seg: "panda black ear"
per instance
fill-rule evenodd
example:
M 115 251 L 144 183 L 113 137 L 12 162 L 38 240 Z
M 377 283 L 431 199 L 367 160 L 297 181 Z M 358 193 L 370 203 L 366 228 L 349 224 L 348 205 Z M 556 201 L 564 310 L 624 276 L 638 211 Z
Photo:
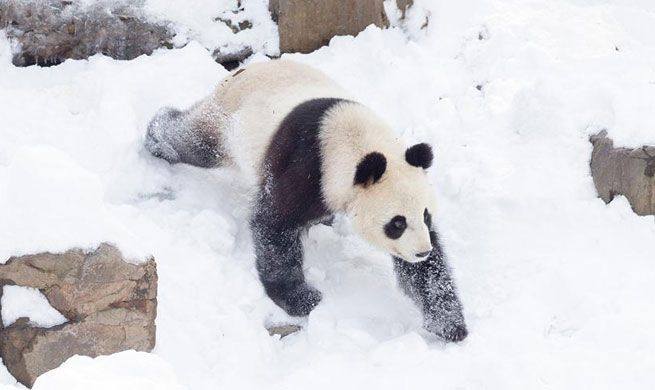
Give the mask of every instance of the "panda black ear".
M 378 152 L 371 152 L 364 157 L 357 166 L 357 167 L 354 179 L 354 184 L 356 185 L 360 184 L 365 186 L 377 182 L 381 177 L 385 171 L 387 162 L 385 156 Z
M 429 144 L 423 143 L 419 143 L 407 149 L 405 155 L 406 161 L 411 165 L 416 167 L 420 167 L 424 169 L 428 168 L 432 165 L 433 159 L 433 154 L 432 149 Z

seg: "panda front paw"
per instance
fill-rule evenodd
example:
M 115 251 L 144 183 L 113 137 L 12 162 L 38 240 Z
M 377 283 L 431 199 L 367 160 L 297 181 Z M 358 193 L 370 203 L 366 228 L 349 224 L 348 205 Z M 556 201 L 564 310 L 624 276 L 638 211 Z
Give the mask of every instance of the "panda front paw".
M 466 326 L 462 321 L 453 323 L 445 324 L 438 322 L 430 322 L 425 325 L 425 328 L 432 333 L 440 337 L 446 341 L 451 342 L 458 342 L 463 340 L 467 337 L 468 333 Z
M 318 304 L 322 298 L 322 293 L 304 282 L 291 283 L 293 284 L 285 283 L 265 286 L 269 297 L 280 307 L 291 316 L 307 316 Z
M 454 342 L 458 342 L 463 340 L 468 336 L 468 331 L 465 325 L 456 325 L 445 329 L 441 337 L 447 341 Z

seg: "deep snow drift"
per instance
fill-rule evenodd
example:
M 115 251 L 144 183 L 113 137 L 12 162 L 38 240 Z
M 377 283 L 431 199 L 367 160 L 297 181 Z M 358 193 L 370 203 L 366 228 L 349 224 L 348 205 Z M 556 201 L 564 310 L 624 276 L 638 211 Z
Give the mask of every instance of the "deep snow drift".
M 435 216 L 458 284 L 471 334 L 461 344 L 444 344 L 421 329 L 420 314 L 395 285 L 390 259 L 355 237 L 346 221 L 311 229 L 306 240 L 306 276 L 325 298 L 307 319 L 296 320 L 305 329 L 282 340 L 269 336 L 263 326 L 290 320 L 265 297 L 254 268 L 254 256 L 247 222 L 251 189 L 238 173 L 227 169 L 206 170 L 182 165 L 172 166 L 145 153 L 141 145 L 148 121 L 160 106 L 187 107 L 208 94 L 226 73 L 198 43 L 121 63 L 98 55 L 88 61 L 70 61 L 53 68 L 14 68 L 6 39 L 0 39 L 0 258 L 47 250 L 54 251 L 112 241 L 137 262 L 149 253 L 157 259 L 160 284 L 157 344 L 153 355 L 128 352 L 97 359 L 75 358 L 36 381 L 35 390 L 106 388 L 208 389 L 461 388 L 515 389 L 538 388 L 648 388 L 655 385 L 654 329 L 655 262 L 653 258 L 655 218 L 634 216 L 623 197 L 606 206 L 595 194 L 589 170 L 589 135 L 605 127 L 620 146 L 655 142 L 655 6 L 649 1 L 545 1 L 418 1 L 429 10 L 428 28 L 368 29 L 357 37 L 334 38 L 328 47 L 308 55 L 284 56 L 322 69 L 386 119 L 408 144 L 424 141 L 434 144 L 436 160 L 431 175 L 439 190 L 440 207 Z M 13 379 L 4 371 L 0 376 L 3 389 L 16 389 Z

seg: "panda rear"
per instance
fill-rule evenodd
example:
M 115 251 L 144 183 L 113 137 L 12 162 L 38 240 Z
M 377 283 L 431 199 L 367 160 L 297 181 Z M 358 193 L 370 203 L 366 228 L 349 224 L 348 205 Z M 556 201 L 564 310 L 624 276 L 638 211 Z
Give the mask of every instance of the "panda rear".
M 253 175 L 259 188 L 250 224 L 255 248 L 257 271 L 268 296 L 290 315 L 305 316 L 321 301 L 322 293 L 306 283 L 302 269 L 303 257 L 302 236 L 308 227 L 339 212 L 347 215 L 361 235 L 370 243 L 386 251 L 392 256 L 400 285 L 422 311 L 425 328 L 449 341 L 461 341 L 467 334 L 461 305 L 431 219 L 435 206 L 434 195 L 426 171 L 432 162 L 432 151 L 426 143 L 407 148 L 386 124 L 369 109 L 353 101 L 349 95 L 323 74 L 312 68 L 292 62 L 279 60 L 245 67 L 225 78 L 212 95 L 186 111 L 171 109 L 160 110 L 149 125 L 145 145 L 152 154 L 173 163 L 184 163 L 204 167 L 233 165 Z
M 161 108 L 148 125 L 144 146 L 150 153 L 171 163 L 184 163 L 196 166 L 208 168 L 216 167 L 220 165 L 226 153 L 224 144 L 221 139 L 221 135 L 211 124 L 216 122 L 217 110 L 212 110 L 210 115 L 207 110 L 198 112 L 198 107 L 194 107 L 186 111 L 182 111 L 172 108 Z

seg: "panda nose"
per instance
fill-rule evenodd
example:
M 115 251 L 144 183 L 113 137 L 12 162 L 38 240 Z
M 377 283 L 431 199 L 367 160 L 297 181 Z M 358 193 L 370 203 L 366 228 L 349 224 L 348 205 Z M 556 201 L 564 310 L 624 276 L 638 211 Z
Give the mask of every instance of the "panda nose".
M 419 258 L 423 258 L 429 255 L 431 251 L 424 251 L 426 252 L 417 253 L 415 256 Z

